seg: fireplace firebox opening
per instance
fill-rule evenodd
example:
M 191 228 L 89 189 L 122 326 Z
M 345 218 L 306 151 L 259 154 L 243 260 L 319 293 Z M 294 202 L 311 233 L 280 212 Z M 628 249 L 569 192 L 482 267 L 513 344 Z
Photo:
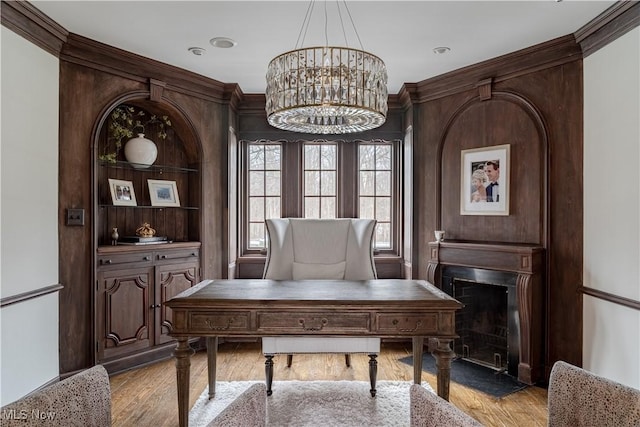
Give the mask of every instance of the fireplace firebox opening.
M 457 267 L 446 267 L 443 272 L 442 289 L 465 306 L 456 314 L 456 328 L 459 338 L 454 341 L 453 348 L 459 358 L 491 368 L 499 372 L 504 372 L 518 378 L 519 344 L 519 326 L 515 287 L 517 276 L 511 273 L 455 266 Z

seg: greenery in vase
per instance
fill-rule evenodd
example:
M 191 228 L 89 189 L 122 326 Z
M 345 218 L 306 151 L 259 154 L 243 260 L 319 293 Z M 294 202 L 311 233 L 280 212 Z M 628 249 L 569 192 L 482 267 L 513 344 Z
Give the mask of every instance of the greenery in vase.
M 145 111 L 129 105 L 121 104 L 111 112 L 108 130 L 108 137 L 104 152 L 99 157 L 100 160 L 115 163 L 124 141 L 130 139 L 139 133 L 145 133 L 145 126 L 152 124 L 158 124 L 158 132 L 156 136 L 160 139 L 164 140 L 167 136 L 166 129 L 172 125 L 171 121 L 166 115 L 162 116 L 151 115 L 148 119 Z

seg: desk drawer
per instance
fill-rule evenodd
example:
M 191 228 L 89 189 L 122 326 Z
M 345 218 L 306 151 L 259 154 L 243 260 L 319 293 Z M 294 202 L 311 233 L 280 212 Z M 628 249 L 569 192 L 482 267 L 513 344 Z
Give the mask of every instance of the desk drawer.
M 243 331 L 249 331 L 250 327 L 250 312 L 225 312 L 223 313 L 212 314 L 204 313 L 192 313 L 189 318 L 189 329 L 197 333 L 200 332 L 225 331 L 234 331 L 238 332 Z
M 380 314 L 377 316 L 378 326 L 378 331 L 385 333 L 409 334 L 422 333 L 426 334 L 431 333 L 436 333 L 438 330 L 438 314 L 413 314 L 399 313 L 397 314 Z
M 367 332 L 371 330 L 371 319 L 369 313 L 339 313 L 341 314 L 308 312 L 302 313 L 282 313 L 260 312 L 257 315 L 257 324 L 258 331 L 273 332 L 286 332 L 292 334 L 298 333 L 303 334 L 316 334 L 330 333 Z

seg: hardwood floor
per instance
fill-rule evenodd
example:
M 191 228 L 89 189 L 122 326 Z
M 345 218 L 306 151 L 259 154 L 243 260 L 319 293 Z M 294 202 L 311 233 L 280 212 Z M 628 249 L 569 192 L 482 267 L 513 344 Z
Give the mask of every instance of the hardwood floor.
M 112 395 L 112 423 L 114 427 L 146 426 L 161 427 L 178 425 L 175 368 L 174 359 L 169 359 L 145 367 L 112 376 L 110 380 Z M 530 387 L 500 399 L 495 398 L 452 382 L 450 388 L 450 401 L 465 412 L 487 426 L 545 427 L 547 422 L 547 411 L 546 406 L 547 390 L 539 387 Z M 364 355 L 352 355 L 352 368 L 345 367 L 343 355 L 295 355 L 292 368 L 286 368 L 286 356 L 275 357 L 274 380 L 368 380 L 368 357 Z M 229 342 L 219 345 L 217 377 L 221 381 L 244 380 L 264 380 L 264 360 L 258 343 L 236 343 Z M 383 343 L 381 353 L 378 359 L 378 380 L 402 380 L 411 381 L 413 377 L 412 367 L 397 360 L 411 354 L 411 343 Z M 190 406 L 207 386 L 206 351 L 195 353 L 191 360 Z M 423 372 L 423 378 L 436 390 L 436 376 Z

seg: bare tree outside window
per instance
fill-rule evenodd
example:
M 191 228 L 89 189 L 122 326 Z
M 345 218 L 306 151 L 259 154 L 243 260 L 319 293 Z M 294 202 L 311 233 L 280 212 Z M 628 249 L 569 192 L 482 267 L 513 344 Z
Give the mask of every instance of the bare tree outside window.
M 281 195 L 281 166 L 282 150 L 280 144 L 257 144 L 248 145 L 248 223 L 248 249 L 261 249 L 266 248 L 266 236 L 265 219 L 280 217 Z
M 283 217 L 328 218 L 371 218 L 377 221 L 373 248 L 380 254 L 397 254 L 400 248 L 396 210 L 400 202 L 396 193 L 399 169 L 396 150 L 400 141 L 372 140 L 323 140 L 272 141 L 268 140 L 243 141 L 242 171 L 244 184 L 241 188 L 243 235 L 242 254 L 258 254 L 266 249 L 267 241 L 265 219 Z
M 333 143 L 304 143 L 304 216 L 307 218 L 336 218 L 337 214 L 337 146 Z
M 359 149 L 359 218 L 377 219 L 377 223 L 374 241 L 374 249 L 390 249 L 392 241 L 392 213 L 392 150 L 390 144 L 360 144 Z

